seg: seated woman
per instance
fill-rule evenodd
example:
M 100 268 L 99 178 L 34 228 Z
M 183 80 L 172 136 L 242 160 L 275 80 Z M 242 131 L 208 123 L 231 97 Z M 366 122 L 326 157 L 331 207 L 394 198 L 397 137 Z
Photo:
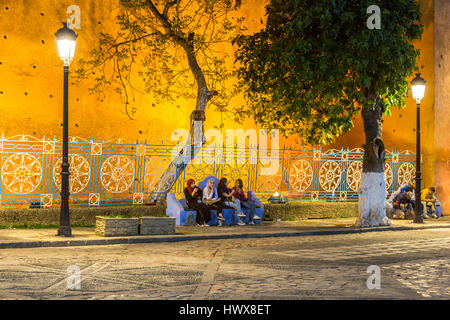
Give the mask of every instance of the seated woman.
M 217 210 L 218 216 L 218 225 L 222 227 L 224 219 L 223 217 L 223 213 L 222 211 L 223 207 L 221 203 L 221 199 L 219 198 L 218 193 L 215 187 L 214 186 L 214 179 L 210 178 L 212 179 L 209 179 L 206 186 L 203 190 L 203 200 L 210 209 Z
M 246 224 L 242 221 L 240 217 L 245 217 L 246 215 L 242 212 L 240 202 L 240 200 L 234 198 L 232 190 L 228 188 L 228 182 L 226 178 L 222 178 L 219 183 L 218 188 L 218 193 L 221 200 L 222 205 L 232 208 L 235 210 L 235 214 L 237 215 L 238 225 L 244 225 Z
M 211 215 L 210 210 L 207 205 L 202 202 L 202 190 L 195 185 L 194 179 L 189 179 L 187 183 L 187 187 L 184 189 L 184 193 L 187 205 L 191 209 L 195 210 L 197 213 L 196 218 L 196 222 L 200 227 L 209 226 L 207 223 L 211 220 Z
M 237 179 L 235 183 L 235 187 L 231 190 L 233 190 L 233 195 L 236 199 L 240 200 L 241 206 L 242 207 L 249 209 L 250 212 L 248 224 L 252 225 L 254 224 L 253 220 L 261 220 L 259 219 L 261 218 L 256 215 L 256 206 L 254 202 L 249 200 L 246 196 L 244 191 L 243 190 L 243 183 L 241 179 Z
M 402 215 L 400 212 L 397 212 L 399 208 L 398 206 L 395 206 L 396 202 L 396 199 L 400 194 L 405 193 L 409 193 L 411 197 L 410 200 L 411 208 L 414 208 L 414 188 L 410 185 L 407 184 L 400 186 L 396 191 L 392 192 L 390 196 L 386 201 L 386 212 L 388 217 L 393 219 L 395 214 L 395 218 L 396 218 Z
M 412 218 L 413 214 L 412 213 L 411 196 L 408 192 L 404 191 L 397 195 L 394 199 L 394 204 L 393 206 L 394 210 L 394 214 L 393 218 L 396 219 L 404 219 L 402 218 L 408 219 Z

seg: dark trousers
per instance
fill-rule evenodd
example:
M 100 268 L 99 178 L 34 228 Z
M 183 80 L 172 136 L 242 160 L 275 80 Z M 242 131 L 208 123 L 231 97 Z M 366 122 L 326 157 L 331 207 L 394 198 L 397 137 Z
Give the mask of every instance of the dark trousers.
M 217 213 L 218 215 L 223 213 L 223 209 L 229 207 L 227 207 L 221 202 L 217 202 L 215 203 L 207 206 L 212 210 L 217 210 Z
M 410 202 L 406 203 L 402 203 L 397 205 L 395 205 L 392 207 L 396 210 L 401 210 L 405 213 L 409 210 L 413 210 L 413 208 L 414 208 L 412 203 Z M 403 204 L 404 206 L 403 210 L 400 205 Z
M 211 215 L 209 207 L 206 205 L 207 204 L 194 202 L 195 203 L 189 203 L 188 206 L 189 208 L 194 210 L 197 212 L 196 219 L 196 223 L 200 225 L 207 223 L 211 220 Z

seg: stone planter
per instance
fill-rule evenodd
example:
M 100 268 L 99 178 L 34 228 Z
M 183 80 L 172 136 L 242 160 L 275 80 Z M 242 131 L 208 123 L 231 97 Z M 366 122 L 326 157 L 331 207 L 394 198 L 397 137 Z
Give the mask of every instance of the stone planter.
M 133 236 L 138 235 L 139 225 L 139 218 L 111 218 L 100 216 L 96 216 L 96 227 L 95 231 L 98 235 L 107 237 L 112 236 Z
M 176 219 L 172 217 L 140 217 L 140 235 L 156 235 L 171 234 L 175 234 Z

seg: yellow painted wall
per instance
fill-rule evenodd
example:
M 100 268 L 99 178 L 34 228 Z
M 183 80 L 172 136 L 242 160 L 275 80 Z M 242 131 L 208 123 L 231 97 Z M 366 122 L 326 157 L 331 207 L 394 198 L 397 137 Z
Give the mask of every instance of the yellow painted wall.
M 47 136 L 61 136 L 62 106 L 63 66 L 58 57 L 54 33 L 62 26 L 60 22 L 67 19 L 66 9 L 69 5 L 76 4 L 81 8 L 81 30 L 76 30 L 78 37 L 75 61 L 71 64 L 71 70 L 75 70 L 78 66 L 77 60 L 87 58 L 90 51 L 96 44 L 99 33 L 114 30 L 115 26 L 114 21 L 117 11 L 117 0 L 41 0 L 0 0 L 0 128 L 6 137 L 21 134 L 28 134 L 38 137 Z M 155 105 L 150 96 L 136 95 L 136 102 L 132 105 L 138 109 L 134 120 L 129 120 L 118 95 L 111 90 L 106 93 L 106 97 L 102 99 L 95 95 L 88 95 L 88 88 L 93 86 L 91 81 L 84 81 L 79 84 L 70 86 L 70 135 L 86 138 L 105 139 L 121 138 L 127 140 L 169 141 L 173 131 L 179 128 L 189 128 L 189 115 L 195 107 L 195 101 L 177 101 L 176 103 Z M 264 15 L 264 7 L 259 0 L 247 0 L 239 15 L 249 16 L 246 25 L 250 32 L 256 31 L 263 26 L 261 19 Z M 220 123 L 221 114 L 212 110 L 207 110 L 207 120 L 204 128 L 211 128 Z M 240 127 L 230 119 L 224 117 L 225 128 Z M 228 45 L 222 49 L 229 54 L 231 63 L 233 55 L 232 45 Z M 254 127 L 253 121 L 248 120 L 244 125 L 244 129 Z

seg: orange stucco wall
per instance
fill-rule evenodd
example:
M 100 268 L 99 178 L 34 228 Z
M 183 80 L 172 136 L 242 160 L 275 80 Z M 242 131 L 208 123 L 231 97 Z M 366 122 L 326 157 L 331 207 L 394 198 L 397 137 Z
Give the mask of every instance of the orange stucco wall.
M 434 128 L 435 134 L 435 154 L 434 163 L 436 188 L 438 197 L 442 200 L 444 210 L 450 207 L 450 136 L 449 132 L 450 124 L 450 26 L 450 1 L 446 0 L 435 0 L 435 52 L 434 56 L 435 62 L 435 81 L 436 85 L 435 96 L 435 124 Z
M 76 30 L 79 36 L 77 42 L 76 56 L 70 70 L 75 70 L 78 66 L 77 59 L 86 59 L 91 49 L 97 44 L 96 40 L 100 32 L 107 32 L 116 28 L 114 22 L 117 11 L 117 0 L 44 0 L 40 1 L 28 0 L 0 0 L 0 128 L 5 137 L 21 134 L 29 134 L 37 137 L 48 136 L 61 136 L 63 69 L 62 63 L 58 57 L 54 33 L 62 26 L 60 22 L 67 19 L 66 9 L 69 5 L 76 4 L 81 8 L 81 30 Z M 69 105 L 70 109 L 70 135 L 86 138 L 105 139 L 121 138 L 127 140 L 169 141 L 173 131 L 179 128 L 189 128 L 189 115 L 195 107 L 195 101 L 182 100 L 171 103 L 154 104 L 151 96 L 136 94 L 136 101 L 131 105 L 137 109 L 135 120 L 130 120 L 126 115 L 119 96 L 111 90 L 106 92 L 106 97 L 100 98 L 96 95 L 88 95 L 88 88 L 93 86 L 91 81 L 85 81 L 70 87 Z M 264 15 L 264 7 L 261 0 L 248 0 L 243 8 L 239 11 L 239 15 L 248 16 L 246 25 L 250 33 L 263 26 L 261 19 Z M 211 109 L 207 111 L 206 128 L 211 128 L 220 123 L 221 114 Z M 225 116 L 223 120 L 226 128 L 241 127 Z M 233 58 L 233 47 L 229 44 L 221 49 L 230 55 L 230 66 Z M 255 126 L 253 122 L 249 120 L 243 125 L 244 130 Z

